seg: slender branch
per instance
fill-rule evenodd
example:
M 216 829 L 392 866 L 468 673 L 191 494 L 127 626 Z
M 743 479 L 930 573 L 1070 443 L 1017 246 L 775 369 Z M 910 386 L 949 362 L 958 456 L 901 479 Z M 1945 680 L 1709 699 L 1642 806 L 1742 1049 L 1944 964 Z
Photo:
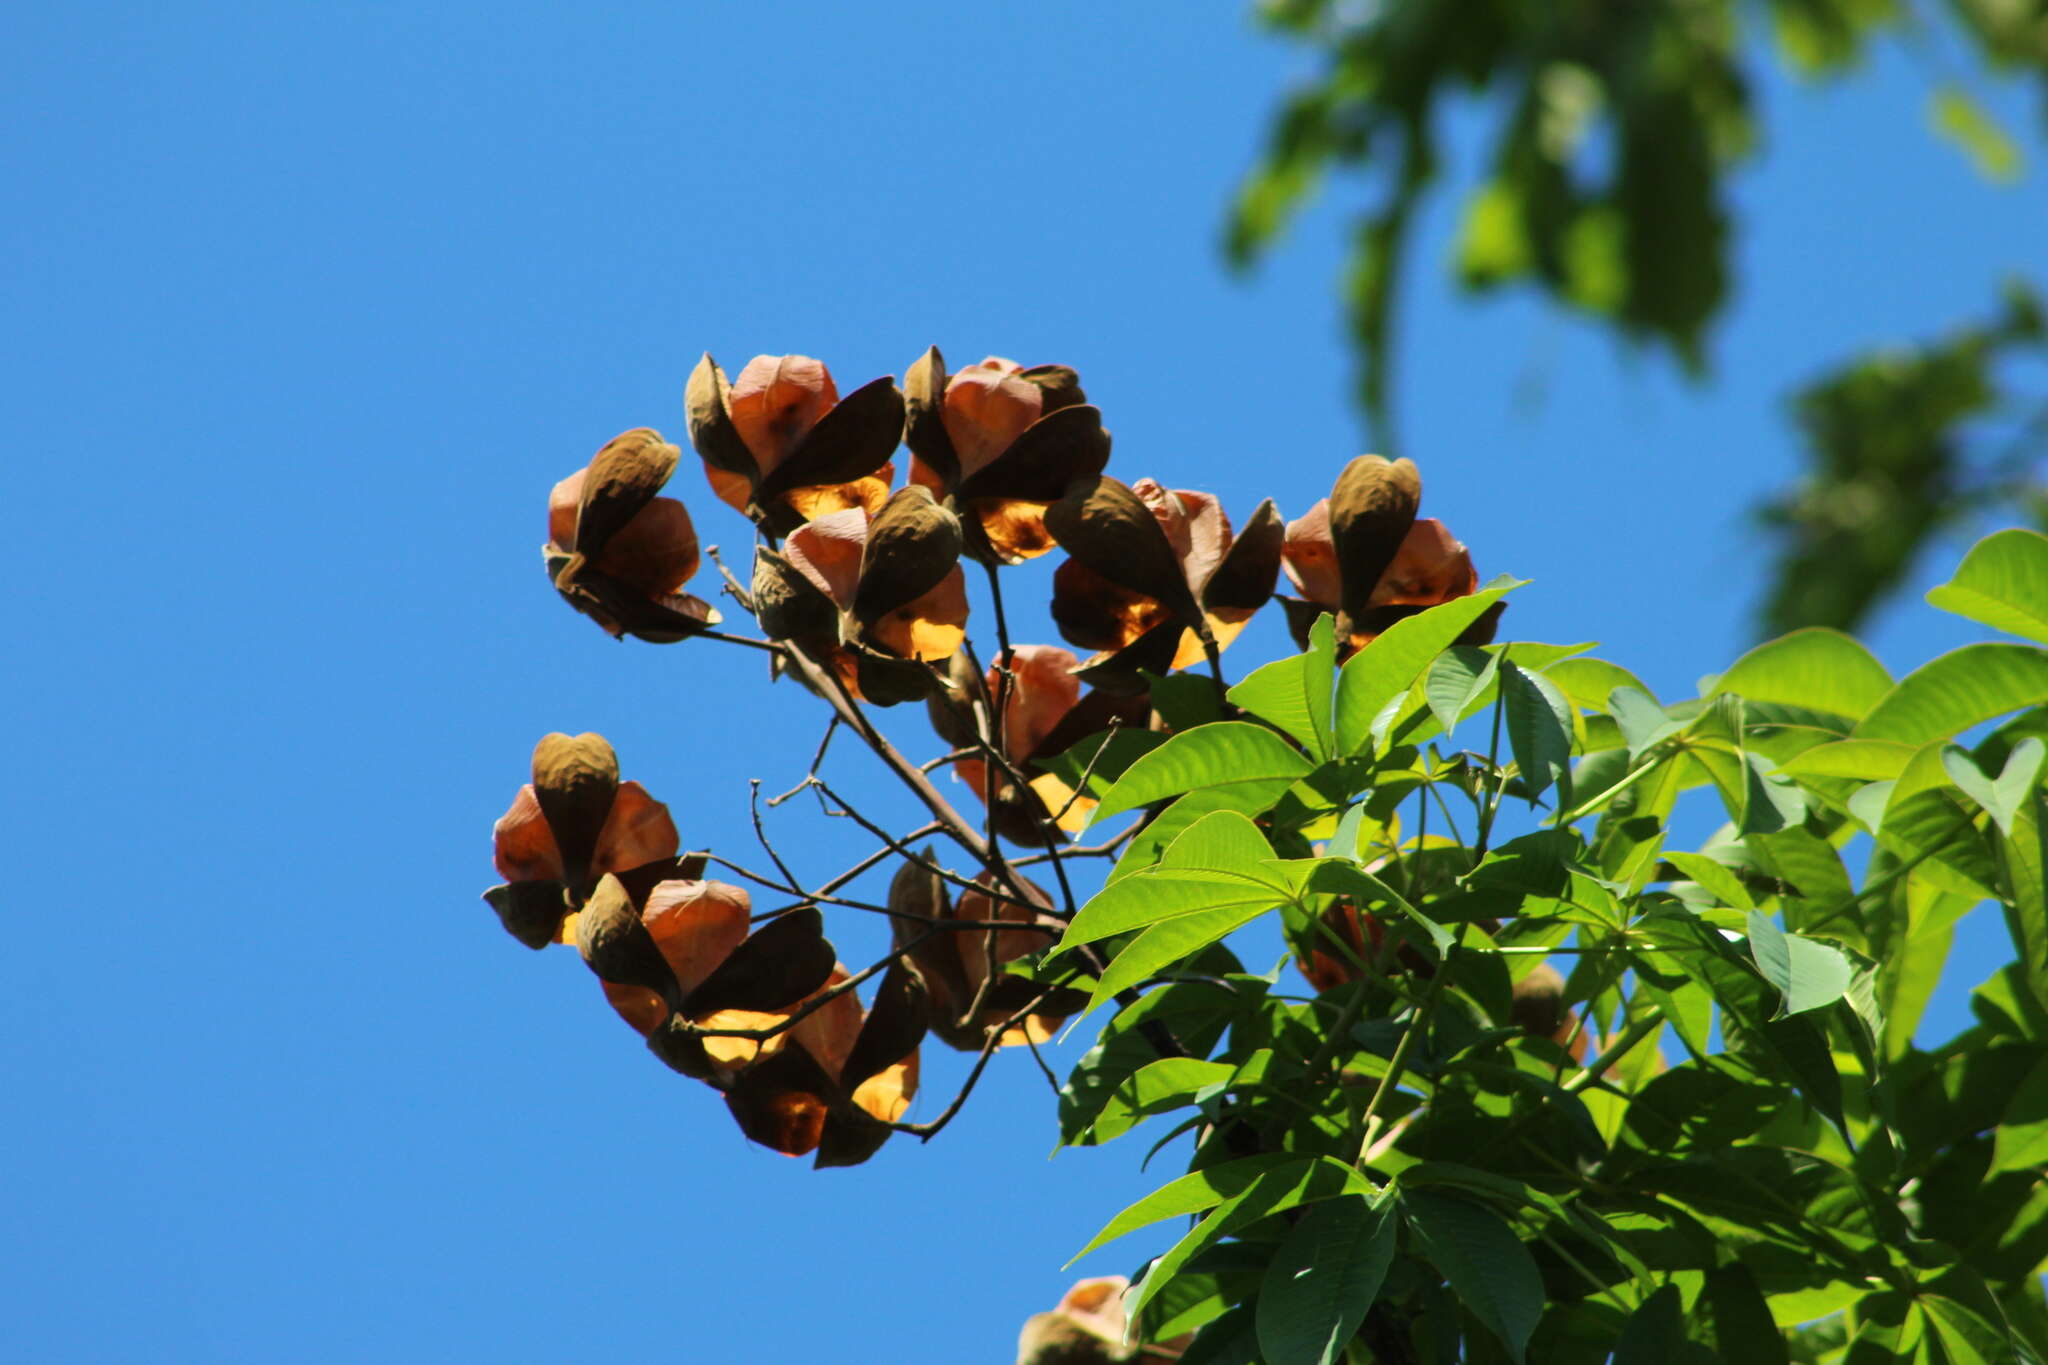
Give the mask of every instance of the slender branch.
M 777 642 L 732 634 L 712 629 L 704 629 L 694 632 L 697 637 L 721 641 L 727 643 L 745 646 L 774 655 L 781 655 L 785 653 L 785 647 Z
M 809 785 L 840 806 L 839 814 L 852 819 L 875 838 L 883 842 L 890 851 L 919 866 L 957 887 L 984 895 L 997 902 L 1022 906 L 1035 910 L 1044 908 L 1029 900 L 1011 897 L 986 884 L 971 881 L 927 858 L 907 846 L 907 840 L 897 840 L 868 818 L 862 815 L 823 779 L 814 779 Z
M 760 805 L 760 778 L 750 779 L 750 812 L 753 826 L 758 841 L 786 882 L 793 887 L 799 887 L 799 880 L 786 864 L 766 836 Z
M 846 692 L 836 675 L 795 648 L 784 654 L 792 670 L 802 675 L 816 693 L 825 698 L 839 716 L 926 806 L 947 835 L 991 871 L 1009 881 L 1007 864 L 982 835 L 941 795 L 922 771 L 908 761 L 873 725 Z
M 810 786 L 816 779 L 818 771 L 826 755 L 831 740 L 842 722 L 836 713 L 830 717 L 813 758 L 807 770 L 805 779 L 790 789 L 775 797 L 769 798 L 767 805 L 772 808 L 779 806 Z
M 1098 762 L 1122 727 L 1121 717 L 1112 716 L 1108 724 L 1106 736 L 1090 756 L 1068 798 L 1059 810 L 1053 814 L 1053 822 L 1056 827 L 1082 796 L 1091 780 Z
M 1052 988 L 1048 987 L 1002 1022 L 988 1029 L 982 1049 L 958 1093 L 944 1111 L 932 1120 L 922 1123 L 893 1122 L 889 1125 L 893 1130 L 909 1133 L 927 1142 L 942 1131 L 961 1110 L 1008 1030 L 1029 1017 L 1050 994 Z
M 725 582 L 724 591 L 750 614 L 754 614 L 754 606 L 751 592 L 732 573 L 723 562 L 718 545 L 706 546 L 706 553 L 712 561 Z

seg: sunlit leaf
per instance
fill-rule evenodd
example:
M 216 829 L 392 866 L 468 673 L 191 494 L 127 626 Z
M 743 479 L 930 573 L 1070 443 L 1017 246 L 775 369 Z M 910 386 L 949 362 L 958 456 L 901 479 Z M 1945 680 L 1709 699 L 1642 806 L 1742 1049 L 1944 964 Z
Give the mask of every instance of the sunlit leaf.
M 1445 734 L 1450 734 L 1458 721 L 1474 706 L 1494 682 L 1499 655 L 1475 646 L 1453 646 L 1442 653 L 1429 665 L 1424 690 L 1427 703 Z
M 1570 803 L 1571 707 L 1558 690 L 1539 675 L 1531 675 L 1509 661 L 1500 664 L 1500 688 L 1506 728 L 1526 792 L 1531 799 L 1538 797 L 1555 782 L 1561 784 L 1561 801 Z
M 1979 174 L 1993 181 L 2010 181 L 2019 175 L 2021 164 L 2019 148 L 1985 109 L 1968 92 L 1953 84 L 1947 84 L 1930 95 L 1929 118 L 1933 127 L 1963 150 Z
M 2029 798 L 2038 787 L 2044 758 L 2048 758 L 2048 748 L 2038 736 L 2028 736 L 2012 749 L 2000 774 L 1996 779 L 1988 778 L 1968 752 L 1955 745 L 1946 746 L 1941 752 L 1941 762 L 1946 772 L 1958 787 L 1990 815 L 2002 833 L 2010 837 L 2020 804 Z
M 1853 721 L 1865 717 L 1893 687 L 1890 675 L 1865 646 L 1846 634 L 1822 626 L 1794 631 L 1753 649 L 1722 674 L 1709 696 L 1735 694 L 1752 701 L 1781 703 L 1831 713 Z
M 1309 649 L 1302 654 L 1264 665 L 1228 691 L 1231 702 L 1281 728 L 1318 758 L 1327 759 L 1332 754 L 1332 692 L 1335 676 L 1334 628 L 1330 617 L 1324 614 L 1311 628 Z
M 1300 780 L 1313 765 L 1282 736 L 1265 727 L 1245 722 L 1219 722 L 1176 734 L 1165 743 L 1136 760 L 1103 798 L 1095 813 L 1095 821 L 1198 788 L 1210 789 L 1263 782 Z
M 1405 693 L 1444 650 L 1507 593 L 1525 582 L 1503 577 L 1474 594 L 1440 604 L 1394 624 L 1348 660 L 1338 674 L 1335 707 L 1336 750 L 1341 756 L 1357 753 L 1367 744 L 1374 719 L 1388 702 Z
M 1916 745 L 1953 736 L 1983 721 L 2048 700 L 2048 652 L 2032 646 L 1989 641 L 1966 646 L 1939 657 L 1908 675 L 1864 717 L 1853 732 L 1853 738 L 1889 740 Z
M 1752 957 L 1764 978 L 1777 988 L 1783 998 L 1780 1014 L 1796 1014 L 1828 1005 L 1844 996 L 1855 968 L 1838 949 L 1781 930 L 1770 917 L 1752 910 L 1747 914 L 1748 938 Z

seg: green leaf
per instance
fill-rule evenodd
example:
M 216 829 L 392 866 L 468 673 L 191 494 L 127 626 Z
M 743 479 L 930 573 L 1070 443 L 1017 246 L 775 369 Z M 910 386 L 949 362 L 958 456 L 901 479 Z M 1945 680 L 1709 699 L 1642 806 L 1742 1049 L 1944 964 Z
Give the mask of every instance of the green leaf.
M 1149 1035 L 1162 1029 L 1195 1057 L 1205 1057 L 1248 1002 L 1248 993 L 1220 983 L 1186 980 L 1150 992 L 1108 1021 L 1095 1044 L 1075 1065 L 1059 1095 L 1058 1116 L 1062 1144 L 1092 1142 L 1088 1131 L 1105 1104 L 1131 1074 L 1162 1056 Z
M 2023 528 L 2012 528 L 1987 536 L 1971 549 L 1950 581 L 1926 593 L 1929 604 L 1997 629 L 2042 643 L 2048 643 L 2048 536 Z
M 1500 687 L 1505 725 L 1527 795 L 1533 800 L 1556 782 L 1560 787 L 1560 802 L 1570 805 L 1571 707 L 1555 686 L 1539 675 L 1528 674 L 1510 661 L 1500 664 Z
M 2044 758 L 2048 758 L 2048 748 L 2038 736 L 2028 736 L 2011 750 L 2000 776 L 1995 780 L 1987 778 L 1967 751 L 1951 743 L 1941 751 L 1941 762 L 1950 779 L 1992 817 L 2002 834 L 2011 837 L 2014 823 L 2021 803 L 2030 797 L 2037 786 Z
M 1137 758 L 1166 742 L 1167 736 L 1151 730 L 1126 727 L 1096 733 L 1077 742 L 1057 756 L 1034 759 L 1034 764 L 1057 776 L 1070 787 L 1078 789 L 1084 773 L 1088 775 L 1089 793 L 1098 793 L 1121 776 Z
M 1250 815 L 1264 810 L 1283 794 L 1293 782 L 1281 779 L 1265 783 L 1253 783 L 1223 788 L 1194 790 L 1168 804 L 1160 813 L 1143 824 L 1106 880 L 1111 883 L 1155 867 L 1175 840 L 1203 818 L 1224 811 Z
M 1130 1130 L 1145 1118 L 1189 1104 L 1196 1093 L 1212 1085 L 1229 1081 L 1237 1068 L 1230 1063 L 1183 1058 L 1166 1058 L 1147 1064 L 1125 1079 L 1107 1100 L 1086 1136 L 1093 1143 L 1107 1142 Z
M 1968 645 L 1937 658 L 1908 675 L 1860 721 L 1852 738 L 1889 740 L 1916 745 L 1949 738 L 1985 720 L 2048 701 L 2048 652 L 2032 646 L 2001 642 Z
M 1402 1191 L 1400 1202 L 1419 1254 L 1443 1275 L 1465 1306 L 1499 1338 L 1513 1361 L 1525 1362 L 1527 1345 L 1543 1312 L 1546 1298 L 1541 1276 L 1530 1253 L 1506 1223 L 1491 1210 L 1461 1198 L 1429 1190 Z
M 2009 1336 L 1991 1321 L 1942 1293 L 1923 1293 L 1919 1299 L 1919 1307 L 1927 1323 L 1927 1334 L 1942 1344 L 1942 1352 L 1950 1365 L 2006 1365 L 2018 1359 Z
M 1251 819 L 1233 810 L 1208 813 L 1181 833 L 1167 849 L 1157 865 L 1107 884 L 1081 908 L 1053 950 L 1056 954 L 1078 945 L 1181 916 L 1197 914 L 1225 906 L 1269 906 L 1288 896 L 1288 884 L 1275 879 L 1264 865 L 1273 858 L 1271 847 Z
M 1830 713 L 1853 721 L 1863 718 L 1892 690 L 1892 680 L 1883 666 L 1862 644 L 1846 634 L 1822 626 L 1797 630 L 1752 649 L 1722 674 L 1709 696 L 1733 694 L 1758 702 L 1774 702 Z
M 1612 1365 L 1670 1365 L 1688 1355 L 1682 1294 L 1675 1284 L 1666 1283 L 1646 1298 L 1631 1316 L 1612 1353 Z
M 1397 1225 L 1389 1202 L 1378 1206 L 1361 1194 L 1322 1202 L 1308 1211 L 1273 1256 L 1257 1299 L 1256 1321 L 1259 1343 L 1266 1365 L 1335 1365 L 1374 1301 L 1395 1254 Z
M 1626 687 L 1648 696 L 1651 690 L 1632 672 L 1607 660 L 1590 657 L 1576 657 L 1561 660 L 1540 670 L 1577 706 L 1590 712 L 1603 710 L 1608 699 L 1617 688 Z M 1533 662 L 1517 648 L 1517 660 L 1525 667 L 1534 667 Z
M 1499 655 L 1475 646 L 1451 646 L 1430 663 L 1424 686 L 1424 695 L 1430 709 L 1447 737 L 1493 683 Z
M 1711 1324 L 1717 1358 L 1724 1361 L 1741 1361 L 1748 1365 L 1787 1365 L 1788 1358 L 1784 1339 L 1752 1272 L 1738 1261 L 1708 1271 L 1701 1295 Z
M 1783 996 L 1779 1017 L 1824 1007 L 1843 997 L 1854 973 L 1853 965 L 1840 951 L 1815 941 L 1783 932 L 1770 917 L 1753 910 L 1746 915 L 1751 956 L 1761 973 Z
M 1096 821 L 1198 788 L 1212 788 L 1276 781 L 1290 784 L 1308 774 L 1313 765 L 1278 733 L 1250 722 L 1225 722 L 1203 725 L 1170 737 L 1164 744 L 1139 758 L 1104 796 L 1093 817 Z
M 1645 692 L 1629 687 L 1612 689 L 1607 700 L 1607 709 L 1621 731 L 1632 762 L 1644 751 L 1659 742 L 1684 730 L 1688 722 L 1674 719 Z
M 1440 957 L 1448 953 L 1454 942 L 1454 936 L 1440 924 L 1422 912 L 1379 878 L 1353 861 L 1330 858 L 1316 861 L 1307 885 L 1310 890 L 1342 894 L 1359 899 L 1369 904 L 1382 903 L 1394 906 L 1427 934 Z
M 1806 816 L 1807 805 L 1804 793 L 1794 784 L 1771 771 L 1769 762 L 1761 754 L 1751 751 L 1744 754 L 1746 790 L 1738 833 L 1745 835 L 1769 834 L 1801 825 Z
M 1121 992 L 1144 982 L 1163 968 L 1214 943 L 1271 909 L 1276 902 L 1270 892 L 1263 900 L 1220 905 L 1205 911 L 1182 915 L 1152 926 L 1119 951 L 1098 980 L 1088 1004 L 1074 1020 L 1077 1024 L 1101 1005 Z
M 1350 1194 L 1371 1196 L 1379 1193 L 1371 1181 L 1341 1161 L 1323 1155 L 1257 1174 L 1245 1187 L 1218 1203 L 1206 1217 L 1149 1267 L 1127 1304 L 1127 1313 L 1136 1318 L 1150 1299 L 1167 1285 L 1190 1258 L 1218 1240 L 1264 1218 L 1299 1206 Z
M 1332 692 L 1335 676 L 1334 626 L 1328 614 L 1318 617 L 1310 632 L 1310 647 L 1305 653 L 1264 665 L 1228 691 L 1230 701 L 1285 731 L 1320 760 L 1332 755 Z
M 1312 1165 L 1311 1159 L 1287 1153 L 1263 1153 L 1249 1156 L 1180 1177 L 1125 1208 L 1065 1264 L 1070 1266 L 1098 1248 L 1138 1229 L 1166 1219 L 1199 1214 L 1249 1189 L 1265 1175 L 1277 1173 L 1297 1179 Z
M 1408 691 L 1439 654 L 1452 645 L 1463 632 L 1510 591 L 1524 582 L 1500 577 L 1475 594 L 1443 603 L 1396 623 L 1348 660 L 1340 671 L 1336 690 L 1335 721 L 1337 754 L 1348 755 L 1360 752 L 1369 741 L 1371 724 L 1385 704 Z
M 1868 782 L 1896 780 L 1917 751 L 1912 745 L 1888 741 L 1847 739 L 1814 746 L 1780 763 L 1779 772 L 1801 780 L 1816 778 L 1845 778 Z
M 1968 92 L 1953 84 L 1946 84 L 1930 94 L 1928 117 L 1933 128 L 1960 148 L 1967 156 L 1979 174 L 1990 180 L 2003 182 L 2015 179 L 2020 174 L 2021 156 L 2018 147 L 1990 115 Z
M 2048 1170 L 2048 1054 L 2044 1054 L 2035 1064 L 2015 1091 L 2000 1120 L 1995 1137 L 1991 1172 Z
M 1754 909 L 1755 902 L 1734 872 L 1713 859 L 1701 854 L 1674 851 L 1666 854 L 1666 860 L 1687 877 L 1708 891 L 1720 905 L 1746 910 Z
M 1244 1302 L 1206 1324 L 1177 1359 L 1179 1365 L 1260 1365 L 1252 1305 Z

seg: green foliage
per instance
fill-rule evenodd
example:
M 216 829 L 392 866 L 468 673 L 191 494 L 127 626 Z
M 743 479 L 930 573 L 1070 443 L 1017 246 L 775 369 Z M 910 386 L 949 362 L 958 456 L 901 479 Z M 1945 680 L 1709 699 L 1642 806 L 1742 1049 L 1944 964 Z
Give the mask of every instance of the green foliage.
M 2011 412 L 2020 401 L 1999 381 L 1999 363 L 2016 352 L 2038 350 L 2048 339 L 2037 298 L 2015 285 L 1999 317 L 1922 346 L 1878 350 L 1818 379 L 1793 397 L 1792 412 L 1808 452 L 1808 470 L 1800 482 L 1758 512 L 1778 548 L 1771 592 L 1763 606 L 1763 625 L 1773 633 L 1808 624 L 1850 629 L 1899 584 L 1931 537 L 1961 519 L 2024 501 L 2039 482 L 2034 470 L 2048 435 L 2048 408 L 2027 419 L 2008 448 L 1990 456 L 1972 455 L 1971 422 Z M 1986 562 L 1973 570 L 1995 575 L 2009 570 Z M 2002 561 L 2009 547 L 1989 548 L 1991 557 Z
M 1113 1218 L 1082 1252 L 1172 1219 L 1188 1220 L 1169 1250 L 1148 1263 L 1125 1304 L 1145 1341 L 1194 1335 L 1182 1358 L 1329 1365 L 1342 1361 L 2019 1361 L 2048 1359 L 2048 844 L 2048 656 L 2042 538 L 2011 531 L 1982 542 L 1932 601 L 2022 638 L 1973 644 L 1894 681 L 1852 638 L 1805 629 L 1754 649 L 1691 699 L 1661 704 L 1626 670 L 1571 649 L 1523 642 L 1457 646 L 1473 598 L 1421 611 L 1337 668 L 1326 617 L 1303 654 L 1266 665 L 1228 693 L 1241 714 L 1184 727 L 1109 783 L 1102 808 L 1173 825 L 1169 836 L 1140 835 L 1054 948 L 1055 964 L 1088 950 L 1105 962 L 1092 1003 L 1118 1008 L 1061 1095 L 1062 1142 L 1114 1142 L 1155 1118 L 1187 1154 L 1185 1173 Z M 2005 913 L 2015 959 L 1976 990 L 1974 1026 L 1930 1047 L 1916 1033 L 1960 915 L 1987 902 Z M 1258 921 L 1278 928 L 1304 975 L 1248 976 L 1219 943 Z M 1675 813 L 1705 802 L 1727 820 L 1698 850 L 1673 846 Z
M 1954 0 L 1933 16 L 1893 0 L 1664 0 L 1625 6 L 1530 5 L 1470 0 L 1393 0 L 1363 7 L 1332 0 L 1263 0 L 1260 19 L 1321 52 L 1321 72 L 1273 117 L 1265 157 L 1243 183 L 1226 225 L 1226 256 L 1241 268 L 1262 256 L 1330 173 L 1358 173 L 1371 187 L 1341 292 L 1360 365 L 1357 393 L 1382 449 L 1398 449 L 1390 400 L 1395 346 L 1393 315 L 1413 220 L 1436 182 L 1446 107 L 1477 95 L 1491 119 L 1486 175 L 1464 201 L 1452 269 L 1467 292 L 1529 284 L 1555 305 L 1592 317 L 1632 344 L 1667 351 L 1693 376 L 1705 375 L 1711 330 L 1727 300 L 1734 227 L 1726 210 L 1727 180 L 1761 144 L 1753 91 L 1758 67 L 1775 59 L 1806 78 L 1848 73 L 1880 39 L 1949 41 L 1995 75 L 2032 74 L 2048 89 L 2048 0 Z M 2048 409 L 2030 413 L 1997 369 L 2003 358 L 2043 340 L 2039 303 L 2017 284 L 2000 316 L 1931 343 L 1862 353 L 1807 385 L 1791 406 L 1809 458 L 1806 477 L 1758 511 L 1778 550 L 1774 582 L 1760 613 L 1766 634 L 1812 625 L 1850 629 L 1897 586 L 1933 535 L 1986 510 L 2041 518 L 2048 509 L 2034 466 L 2048 437 Z M 1945 78 L 1928 95 L 1928 124 L 1991 179 L 2018 176 L 2023 154 L 1959 78 Z M 1975 422 L 2011 416 L 2020 434 L 2008 450 L 1987 448 Z

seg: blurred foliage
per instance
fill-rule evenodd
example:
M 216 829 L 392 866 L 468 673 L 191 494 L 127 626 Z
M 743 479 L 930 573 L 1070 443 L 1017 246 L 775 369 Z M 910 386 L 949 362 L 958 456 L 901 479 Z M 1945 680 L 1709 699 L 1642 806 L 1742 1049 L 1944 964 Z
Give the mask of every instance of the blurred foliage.
M 1902 582 L 1920 548 L 1944 527 L 1993 507 L 2016 508 L 2048 530 L 2048 513 L 2037 468 L 2048 447 L 2048 403 L 2039 403 L 2000 449 L 1974 436 L 1973 420 L 2010 415 L 2016 399 L 1998 380 L 1998 362 L 2020 350 L 2039 351 L 2048 340 L 2039 298 L 2015 285 L 1999 317 L 1923 347 L 1877 350 L 1799 391 L 1790 405 L 1810 454 L 1810 472 L 1795 486 L 1759 511 L 1778 546 L 1773 584 L 1762 612 L 1765 631 L 1776 633 L 1811 624 L 1850 629 Z
M 1525 5 L 1496 0 L 1266 0 L 1257 9 L 1265 25 L 1322 49 L 1322 71 L 1277 111 L 1264 159 L 1242 186 L 1227 223 L 1227 256 L 1241 268 L 1269 249 L 1329 171 L 1360 171 L 1374 195 L 1359 217 L 1343 290 L 1351 337 L 1360 357 L 1358 393 L 1380 447 L 1394 449 L 1394 306 L 1413 217 L 1440 171 L 1443 112 L 1461 96 L 1483 98 L 1494 117 L 1486 177 L 1466 196 L 1453 266 L 1460 284 L 1474 292 L 1527 282 L 1554 302 L 1610 325 L 1634 345 L 1666 349 L 1691 376 L 1706 374 L 1710 328 L 1728 297 L 1731 223 L 1725 204 L 1726 177 L 1759 146 L 1753 71 L 1774 58 L 1806 77 L 1827 78 L 1853 69 L 1881 36 L 1963 51 L 1983 72 L 2039 77 L 2048 102 L 2048 0 L 1953 0 L 1930 11 L 1894 0 L 1656 0 L 1630 5 Z M 1954 439 L 1926 425 L 1945 410 L 1953 420 L 1983 412 L 1988 397 L 1969 399 L 1967 341 L 1884 401 L 1870 393 L 1892 358 L 1858 359 L 1800 401 L 1801 423 L 1821 441 L 1812 492 L 1833 482 L 1865 491 L 1866 479 L 1842 477 L 1840 459 L 1893 451 L 1891 438 L 1852 433 L 1857 414 L 1912 408 L 1916 447 L 1952 449 Z M 1956 79 L 1944 79 L 1928 94 L 1928 122 L 1988 177 L 2009 179 L 2020 171 L 2020 149 Z M 1884 526 L 1861 521 L 1857 544 L 1881 566 L 1879 588 L 1896 580 L 1927 533 L 1962 509 L 1889 503 L 1903 514 Z M 1769 595 L 1768 627 L 1853 623 L 1879 596 L 1780 583 Z M 1905 498 L 1939 490 L 1955 455 L 1926 464 L 1934 481 L 1899 485 Z M 1816 414 L 1822 390 L 1839 391 L 1832 418 Z M 1785 499 L 1773 516 L 1802 520 Z

